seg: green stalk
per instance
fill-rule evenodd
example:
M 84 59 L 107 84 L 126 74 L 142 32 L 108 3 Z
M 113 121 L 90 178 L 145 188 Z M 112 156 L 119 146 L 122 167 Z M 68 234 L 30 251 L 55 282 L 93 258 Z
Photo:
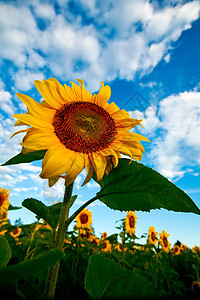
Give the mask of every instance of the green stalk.
M 63 202 L 61 210 L 58 228 L 57 235 L 54 247 L 58 249 L 63 249 L 65 235 L 68 227 L 68 223 L 67 223 L 70 206 L 70 199 L 72 194 L 73 184 L 72 182 L 72 184 L 66 187 L 65 186 L 65 190 Z M 46 295 L 47 299 L 53 299 L 55 293 L 56 285 L 60 264 L 58 261 L 55 265 L 50 267 L 49 270 L 47 281 L 46 290 Z
M 75 212 L 74 214 L 69 217 L 66 221 L 66 225 L 69 226 L 69 225 L 82 210 L 94 201 L 98 199 L 98 195 L 94 197 L 89 200 L 85 203 L 76 211 Z

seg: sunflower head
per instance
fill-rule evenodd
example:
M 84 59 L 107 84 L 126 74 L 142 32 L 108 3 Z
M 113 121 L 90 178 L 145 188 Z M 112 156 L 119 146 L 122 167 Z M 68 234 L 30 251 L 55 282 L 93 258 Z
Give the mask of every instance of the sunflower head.
M 188 251 L 189 249 L 186 245 L 181 243 L 180 247 L 181 249 L 181 251 Z
M 196 246 L 195 245 L 192 249 L 193 252 L 195 253 L 199 253 L 200 251 L 200 247 Z
M 103 232 L 101 236 L 102 241 L 103 240 L 107 238 L 107 232 Z
M 125 231 L 132 236 L 135 232 L 136 224 L 136 220 L 138 219 L 136 215 L 136 211 L 134 212 L 131 211 L 127 212 L 127 215 L 125 219 L 124 218 Z
M 16 228 L 14 229 L 10 232 L 10 235 L 15 238 L 19 236 L 21 234 L 22 230 L 21 228 Z
M 155 232 L 155 228 L 156 227 L 152 226 L 150 228 L 149 226 L 148 236 L 148 240 L 149 244 L 155 245 L 156 246 L 158 238 L 158 234 L 159 233 Z
M 15 126 L 22 125 L 27 125 L 31 128 L 16 132 L 14 135 L 21 132 L 27 132 L 21 143 L 23 153 L 41 150 L 47 150 L 42 163 L 42 167 L 41 178 L 48 178 L 50 187 L 62 176 L 65 180 L 66 185 L 70 185 L 85 167 L 88 173 L 82 185 L 87 183 L 93 176 L 93 171 L 96 171 L 97 181 L 101 180 L 105 172 L 109 173 L 113 166 L 117 166 L 121 153 L 127 155 L 132 159 L 141 160 L 145 149 L 139 141 L 150 141 L 142 135 L 129 131 L 137 125 L 141 125 L 141 121 L 130 117 L 128 113 L 124 109 L 120 110 L 115 103 L 107 104 L 111 94 L 111 90 L 109 86 L 101 82 L 102 85 L 98 93 L 93 95 L 85 89 L 83 81 L 78 79 L 80 86 L 72 82 L 72 87 L 65 85 L 61 85 L 56 79 L 52 78 L 48 80 L 35 81 L 36 87 L 41 94 L 44 100 L 40 103 L 28 96 L 21 94 L 17 94 L 21 101 L 26 105 L 28 110 L 26 114 L 17 114 L 13 116 L 18 119 Z
M 84 208 L 77 216 L 75 219 L 76 221 L 76 227 L 81 229 L 85 229 L 86 228 L 90 229 L 92 224 L 92 214 L 88 209 Z
M 10 203 L 8 199 L 9 197 L 9 191 L 11 190 L 6 189 L 2 189 L 0 186 L 0 217 L 2 218 L 4 212 L 8 210 Z
M 102 248 L 101 249 L 105 252 L 111 252 L 111 242 L 110 244 L 109 240 L 102 240 L 101 243 Z
M 181 253 L 181 247 L 177 246 L 179 245 L 174 245 L 172 251 L 173 254 L 178 255 Z
M 171 234 L 168 234 L 164 229 L 161 234 L 160 232 L 160 236 L 159 240 L 158 240 L 161 246 L 163 251 L 168 252 L 169 252 L 171 244 L 169 243 L 168 238 L 170 235 Z

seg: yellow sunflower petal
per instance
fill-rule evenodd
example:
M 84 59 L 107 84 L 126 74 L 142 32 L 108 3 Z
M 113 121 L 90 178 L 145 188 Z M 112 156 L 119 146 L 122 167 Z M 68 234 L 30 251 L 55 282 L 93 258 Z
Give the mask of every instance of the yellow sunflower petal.
M 25 136 L 21 144 L 24 148 L 25 147 L 36 150 L 47 149 L 52 146 L 59 142 L 58 138 L 52 130 L 43 130 L 36 128 L 31 128 L 27 134 Z
M 127 132 L 120 128 L 116 131 L 118 132 L 117 138 L 122 141 L 145 141 L 150 142 L 149 139 L 148 139 L 142 135 L 134 132 Z
M 108 103 L 107 102 L 110 98 L 111 94 L 111 90 L 110 86 L 106 85 L 107 86 L 104 86 L 104 82 L 99 82 L 103 85 L 102 86 L 99 91 L 97 95 L 96 94 L 95 104 L 99 105 L 103 107 L 103 106 Z
M 112 102 L 106 107 L 106 111 L 112 116 L 112 114 L 117 113 L 115 112 L 119 111 L 119 107 L 113 102 Z
M 57 79 L 53 78 L 51 78 L 45 82 L 46 86 L 48 86 L 49 89 L 52 95 L 61 105 L 65 103 L 68 103 L 67 99 L 63 99 L 62 95 L 61 97 L 61 92 L 60 92 L 62 88 L 64 89 L 61 84 L 59 83 Z M 62 91 L 64 92 L 66 90 Z
M 20 133 L 28 132 L 30 129 L 29 127 L 29 129 L 21 130 L 18 131 L 13 134 L 12 134 L 10 138 L 11 138 Z
M 65 175 L 61 177 L 65 178 L 65 186 L 67 186 L 71 184 L 82 170 L 83 170 L 85 166 L 84 161 L 84 157 L 82 153 L 79 153 L 79 155 L 77 155 L 71 167 L 70 171 L 66 171 L 66 175 Z
M 91 179 L 93 175 L 93 166 L 91 161 L 89 157 L 89 155 L 85 155 L 85 166 L 87 171 L 87 175 L 82 185 L 80 186 L 83 186 L 88 183 Z
M 39 103 L 37 102 L 32 98 L 28 96 L 23 94 L 17 93 L 18 98 L 26 105 L 30 113 L 35 116 L 40 118 L 42 117 L 43 119 L 52 120 L 53 117 L 55 113 L 55 110 L 49 109 L 43 106 Z
M 140 120 L 129 118 L 125 118 L 127 119 L 122 119 L 117 122 L 116 125 L 117 128 L 123 128 L 127 130 L 129 130 L 133 128 L 137 125 L 141 125 L 142 120 Z
M 104 157 L 101 153 L 97 153 L 93 152 L 95 153 L 91 153 L 91 160 L 95 170 L 97 177 L 97 181 L 101 180 L 105 172 L 106 167 L 107 165 L 107 161 L 106 157 Z
M 43 80 L 42 82 L 38 80 L 35 80 L 35 85 L 38 90 L 46 102 L 52 107 L 56 109 L 59 109 L 61 107 L 61 103 L 59 102 L 57 98 L 54 98 L 50 90 L 50 87 L 48 83 L 47 82 L 49 81 Z
M 132 154 L 130 150 L 130 148 L 129 150 L 126 146 L 125 147 L 123 143 L 118 140 L 115 139 L 112 143 L 111 146 L 115 151 L 118 151 L 123 154 L 126 155 L 130 156 L 130 158 L 132 158 Z
M 64 100 L 65 103 L 70 103 L 71 101 L 71 99 L 68 94 L 65 88 L 60 84 L 58 80 L 54 78 L 50 78 L 49 81 L 53 83 L 54 83 L 54 87 L 53 89 L 51 88 L 52 95 L 55 97 L 56 97 L 58 93 L 59 95 L 59 101 L 61 104 Z
M 72 84 L 72 91 L 76 99 L 76 101 L 82 101 L 82 87 L 77 85 L 77 84 L 71 81 L 70 83 Z
M 68 98 L 67 99 L 69 98 L 71 102 L 72 101 L 76 101 L 76 97 L 73 92 L 72 88 L 68 86 L 65 84 L 64 83 L 64 87 Z
M 48 178 L 57 176 L 62 174 L 66 172 L 71 169 L 73 163 L 77 155 L 75 152 L 65 148 L 65 146 L 61 144 L 57 144 L 50 148 L 49 148 L 45 155 L 43 159 L 42 166 L 42 171 L 40 175 L 41 178 Z
M 90 92 L 86 90 L 84 84 L 83 80 L 79 79 L 75 79 L 81 84 L 82 88 L 82 99 L 83 101 L 87 101 L 90 102 L 92 100 L 93 96 Z
M 20 121 L 21 121 L 26 125 L 32 126 L 38 128 L 44 128 L 53 129 L 53 124 L 52 126 L 51 122 L 47 122 L 46 120 L 41 120 L 43 119 L 27 114 L 16 114 L 12 116 L 16 118 Z
M 117 152 L 110 147 L 111 148 L 106 148 L 100 151 L 100 153 L 104 156 L 113 156 L 114 158 L 115 163 L 114 164 L 115 168 L 118 164 L 118 160 L 119 156 L 118 156 Z
M 116 122 L 117 122 L 124 119 L 130 118 L 129 113 L 124 109 L 120 109 L 122 110 L 119 110 L 115 112 L 112 114 L 112 119 L 113 117 Z

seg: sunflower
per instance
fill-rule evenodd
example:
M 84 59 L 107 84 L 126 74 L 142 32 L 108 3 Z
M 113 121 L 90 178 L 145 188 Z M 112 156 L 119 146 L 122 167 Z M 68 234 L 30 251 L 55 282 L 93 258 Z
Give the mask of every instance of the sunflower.
M 172 251 L 173 254 L 178 255 L 181 253 L 181 247 L 177 246 L 179 245 L 174 245 Z
M 110 244 L 109 240 L 103 240 L 101 241 L 102 249 L 104 252 L 111 252 L 111 242 Z
M 6 234 L 7 230 L 2 230 L 4 231 L 0 231 L 0 236 L 4 236 Z
M 10 235 L 15 238 L 19 236 L 21 234 L 22 230 L 21 228 L 16 228 L 14 229 L 10 232 Z
M 9 197 L 9 191 L 11 190 L 6 189 L 2 189 L 0 186 L 0 216 L 2 216 L 4 212 L 8 210 L 10 203 L 8 199 Z
M 195 245 L 192 249 L 193 252 L 196 253 L 200 252 L 200 247 L 196 246 Z
M 101 236 L 102 241 L 103 240 L 107 238 L 107 232 L 103 232 Z
M 168 252 L 169 252 L 170 247 L 171 245 L 168 240 L 168 236 L 169 238 L 170 234 L 168 234 L 164 229 L 161 234 L 160 232 L 160 237 L 159 242 L 162 247 L 163 251 Z
M 92 224 L 92 213 L 85 208 L 80 212 L 82 213 L 79 213 L 75 219 L 76 221 L 76 227 L 79 228 L 86 228 L 90 229 Z
M 8 223 L 8 211 L 4 211 L 2 215 L 0 215 L 0 227 L 4 226 L 5 225 Z
M 150 228 L 149 226 L 148 236 L 148 240 L 149 244 L 151 244 L 156 246 L 157 242 L 158 234 L 159 233 L 155 232 L 155 228 L 156 227 L 152 226 Z
M 128 248 L 123 246 L 122 243 L 120 243 L 116 245 L 118 246 L 114 247 L 120 252 L 124 252 L 122 251 L 126 252 Z
M 132 236 L 135 232 L 136 224 L 136 220 L 139 218 L 137 218 L 135 213 L 136 213 L 136 211 L 134 212 L 130 211 L 126 213 L 128 214 L 127 215 L 125 219 L 124 220 L 125 227 L 125 231 Z
M 189 249 L 186 245 L 181 243 L 180 247 L 181 249 L 181 251 L 188 251 Z
M 17 95 L 22 102 L 26 105 L 28 110 L 26 114 L 15 114 L 14 116 L 17 120 L 14 126 L 23 125 L 32 126 L 27 129 L 18 131 L 13 135 L 23 132 L 27 132 L 21 143 L 23 154 L 30 152 L 40 150 L 47 150 L 42 162 L 42 170 L 40 177 L 49 180 L 49 186 L 51 186 L 62 176 L 66 181 L 66 185 L 71 184 L 82 170 L 86 167 L 87 175 L 82 185 L 86 184 L 93 177 L 93 169 L 96 173 L 97 181 L 101 180 L 105 172 L 108 174 L 110 170 L 118 165 L 118 160 L 122 154 L 127 155 L 132 159 L 140 161 L 144 152 L 144 148 L 139 141 L 149 141 L 147 138 L 134 132 L 128 132 L 138 124 L 141 125 L 142 120 L 138 120 L 130 117 L 128 113 L 124 109 L 120 110 L 114 102 L 110 104 L 107 103 L 111 95 L 111 90 L 109 86 L 101 82 L 102 85 L 98 93 L 93 95 L 85 89 L 84 83 L 81 79 L 77 79 L 81 86 L 71 82 L 72 86 L 62 85 L 54 78 L 47 80 L 35 81 L 36 87 L 44 99 L 40 104 L 27 95 L 18 93 Z

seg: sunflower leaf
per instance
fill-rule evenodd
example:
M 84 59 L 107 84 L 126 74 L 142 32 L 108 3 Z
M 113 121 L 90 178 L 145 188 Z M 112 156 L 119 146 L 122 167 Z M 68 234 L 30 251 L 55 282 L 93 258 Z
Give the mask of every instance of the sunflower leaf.
M 130 299 L 140 299 L 158 296 L 157 292 L 153 286 L 146 278 L 141 276 L 135 271 L 130 271 L 123 268 L 112 260 L 107 258 L 99 254 L 95 254 L 90 257 L 88 266 L 85 278 L 85 286 L 86 290 L 90 296 L 94 299 Z
M 21 209 L 23 207 L 13 206 L 10 204 L 8 210 L 14 210 Z
M 10 259 L 12 255 L 11 250 L 11 249 L 7 240 L 2 236 L 0 236 L 0 269 L 5 268 Z
M 27 198 L 22 202 L 22 206 L 28 209 L 32 212 L 36 214 L 36 216 L 45 220 L 51 227 L 51 228 L 55 228 L 55 225 L 53 220 L 50 214 L 49 208 L 44 204 L 40 201 L 36 199 L 32 198 Z
M 28 163 L 37 160 L 42 160 L 47 150 L 40 150 L 38 151 L 30 152 L 26 154 L 24 154 L 21 152 L 15 156 L 13 157 L 3 164 L 0 166 L 13 165 L 13 164 Z
M 103 179 L 97 183 L 101 186 L 101 189 L 97 195 L 101 201 L 109 207 L 113 209 L 124 211 L 133 210 L 149 211 L 152 209 L 160 209 L 162 208 L 178 212 L 190 212 L 200 214 L 200 210 L 186 193 L 180 189 L 166 178 L 154 170 L 139 163 L 132 161 L 129 165 L 129 160 L 120 158 L 118 166 L 111 171 L 109 175 L 104 175 Z
M 60 260 L 63 259 L 64 255 L 63 251 L 58 249 L 53 249 L 49 251 L 39 255 L 33 259 L 4 268 L 0 271 L 0 286 L 1 288 L 5 288 L 9 286 L 15 284 L 19 279 L 30 277 L 39 274 L 44 271 L 48 270 L 49 266 L 54 265 Z

